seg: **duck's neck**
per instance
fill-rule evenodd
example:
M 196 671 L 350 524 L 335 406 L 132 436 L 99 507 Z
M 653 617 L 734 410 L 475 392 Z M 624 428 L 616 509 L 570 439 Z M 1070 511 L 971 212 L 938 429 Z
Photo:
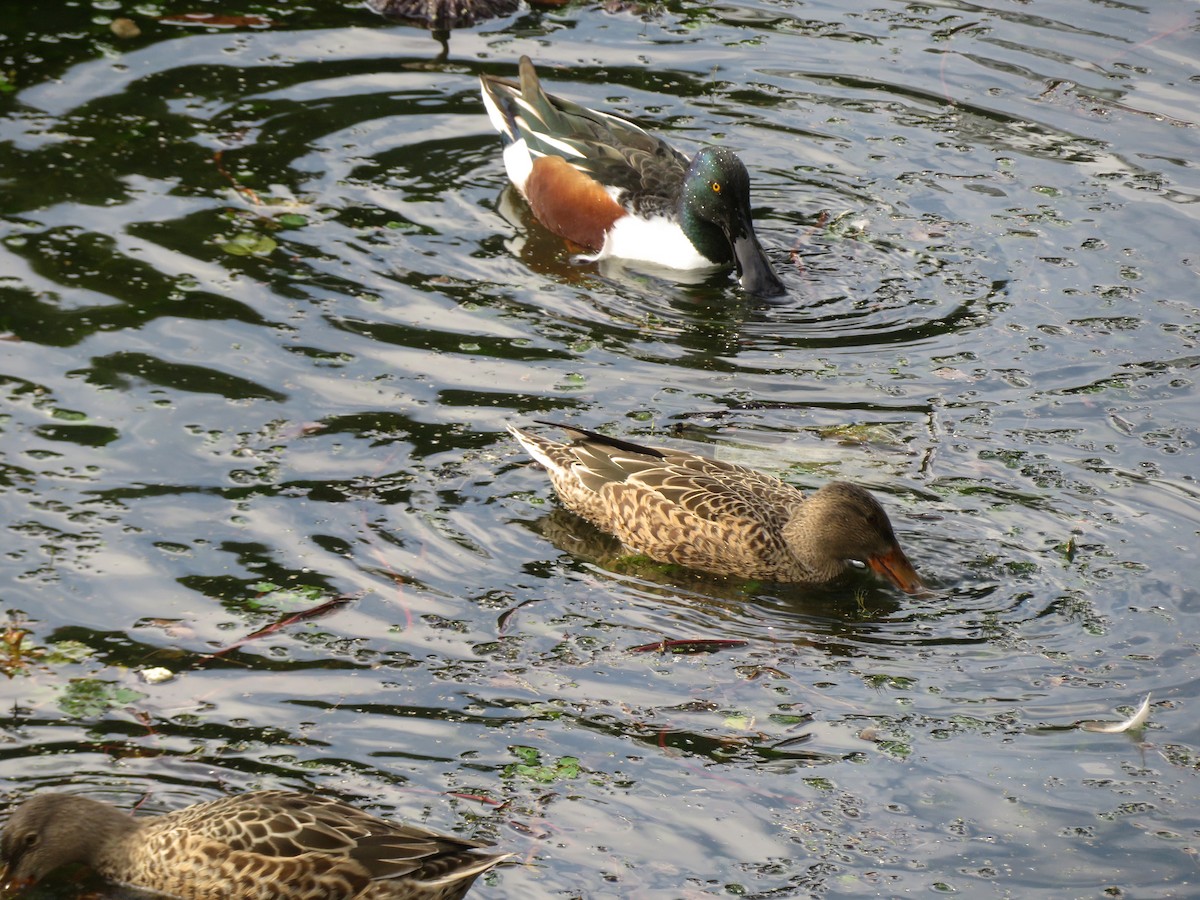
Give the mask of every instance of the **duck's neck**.
M 842 575 L 849 566 L 847 559 L 842 558 L 831 549 L 828 511 L 819 492 L 796 507 L 791 518 L 783 528 L 782 533 L 791 552 L 804 567 L 806 578 L 819 582 L 830 581 Z
M 728 241 L 719 229 L 697 215 L 687 202 L 686 189 L 682 196 L 679 213 L 680 227 L 699 253 L 715 265 L 732 265 L 733 258 Z
M 832 581 L 840 577 L 849 567 L 847 560 L 837 558 L 831 555 L 816 542 L 805 542 L 797 541 L 794 536 L 785 529 L 785 533 L 790 548 L 803 567 L 805 580 L 820 583 Z
M 69 827 L 74 834 L 77 845 L 86 850 L 80 861 L 101 870 L 106 858 L 113 846 L 141 827 L 141 823 L 133 816 L 109 804 L 84 797 L 76 797 L 78 806 L 73 817 L 64 820 L 71 823 Z
M 716 265 L 727 265 L 734 262 L 730 241 L 721 228 L 702 215 L 699 211 L 711 200 L 703 194 L 711 189 L 708 179 L 699 170 L 701 157 L 698 153 L 689 167 L 679 196 L 677 213 L 681 228 L 699 253 Z

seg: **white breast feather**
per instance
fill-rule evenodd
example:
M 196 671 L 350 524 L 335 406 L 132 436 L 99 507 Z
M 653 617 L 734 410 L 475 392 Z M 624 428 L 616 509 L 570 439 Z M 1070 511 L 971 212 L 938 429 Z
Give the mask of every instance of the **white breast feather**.
M 612 257 L 643 261 L 678 269 L 697 269 L 714 267 L 714 263 L 704 257 L 697 251 L 678 224 L 660 216 L 645 221 L 630 215 L 619 218 L 610 231 L 600 252 L 588 258 L 596 260 Z

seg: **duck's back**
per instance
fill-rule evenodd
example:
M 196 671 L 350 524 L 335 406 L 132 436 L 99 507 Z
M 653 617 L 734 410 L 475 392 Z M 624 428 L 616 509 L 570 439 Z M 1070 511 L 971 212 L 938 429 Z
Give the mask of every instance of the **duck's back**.
M 630 546 L 658 560 L 729 575 L 778 578 L 804 569 L 791 551 L 782 531 L 803 502 L 802 492 L 770 476 L 739 465 L 664 448 L 651 448 L 585 439 L 555 448 L 565 465 L 554 480 L 560 494 L 573 509 Z
M 477 876 L 497 862 L 499 857 L 472 853 L 483 844 L 383 820 L 335 800 L 271 790 L 224 798 L 147 820 L 138 837 L 103 860 L 98 867 L 108 878 L 188 900 L 454 900 L 464 895 Z
M 485 100 L 495 107 L 504 121 L 494 122 L 508 141 L 523 140 L 532 157 L 557 156 L 611 192 L 622 206 L 643 216 L 665 214 L 678 206 L 679 193 L 690 162 L 689 158 L 631 121 L 618 116 L 591 109 L 544 92 L 530 60 L 523 58 L 520 65 L 520 83 L 488 75 L 482 81 Z M 520 188 L 526 179 L 513 176 L 513 180 Z

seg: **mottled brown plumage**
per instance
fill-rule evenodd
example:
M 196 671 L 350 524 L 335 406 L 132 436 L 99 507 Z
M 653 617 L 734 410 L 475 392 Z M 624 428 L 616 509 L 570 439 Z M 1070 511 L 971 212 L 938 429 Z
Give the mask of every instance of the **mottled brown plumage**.
M 868 491 L 846 482 L 832 482 L 806 498 L 799 490 L 773 477 L 745 467 L 673 449 L 646 447 L 570 426 L 556 425 L 574 435 L 571 443 L 553 441 L 509 425 L 509 431 L 548 472 L 555 491 L 568 508 L 621 539 L 628 546 L 655 559 L 719 574 L 792 583 L 825 583 L 843 574 L 854 560 L 864 563 L 909 594 L 923 589 L 920 579 L 899 545 L 885 511 Z
M 478 876 L 510 855 L 476 853 L 485 844 L 386 821 L 335 800 L 285 791 L 263 791 L 218 799 L 159 816 L 134 817 L 108 804 L 79 795 L 43 793 L 28 800 L 13 813 L 0 835 L 0 851 L 5 863 L 3 882 L 10 886 L 30 885 L 67 864 L 84 864 L 111 881 L 186 900 L 451 900 L 463 897 Z

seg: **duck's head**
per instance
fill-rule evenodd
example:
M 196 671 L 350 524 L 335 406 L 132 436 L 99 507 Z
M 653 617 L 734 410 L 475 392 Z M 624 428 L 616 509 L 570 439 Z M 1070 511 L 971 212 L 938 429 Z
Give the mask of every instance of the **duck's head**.
M 77 795 L 49 793 L 37 795 L 20 805 L 6 823 L 0 836 L 0 855 L 4 863 L 0 885 L 13 888 L 35 884 L 61 867 L 73 864 L 90 864 L 96 850 L 115 834 L 135 826 L 133 818 L 109 805 Z
M 855 562 L 864 564 L 902 590 L 911 594 L 921 592 L 924 587 L 915 569 L 901 548 L 885 510 L 866 489 L 844 482 L 831 482 L 806 499 L 800 512 L 784 531 L 796 554 L 828 578 L 834 578 Z
M 748 172 L 736 154 L 726 148 L 710 147 L 701 150 L 691 162 L 684 184 L 683 212 L 684 230 L 703 255 L 717 263 L 734 263 L 743 289 L 756 296 L 773 297 L 785 293 L 786 289 L 774 272 L 754 232 L 750 208 L 750 184 Z

